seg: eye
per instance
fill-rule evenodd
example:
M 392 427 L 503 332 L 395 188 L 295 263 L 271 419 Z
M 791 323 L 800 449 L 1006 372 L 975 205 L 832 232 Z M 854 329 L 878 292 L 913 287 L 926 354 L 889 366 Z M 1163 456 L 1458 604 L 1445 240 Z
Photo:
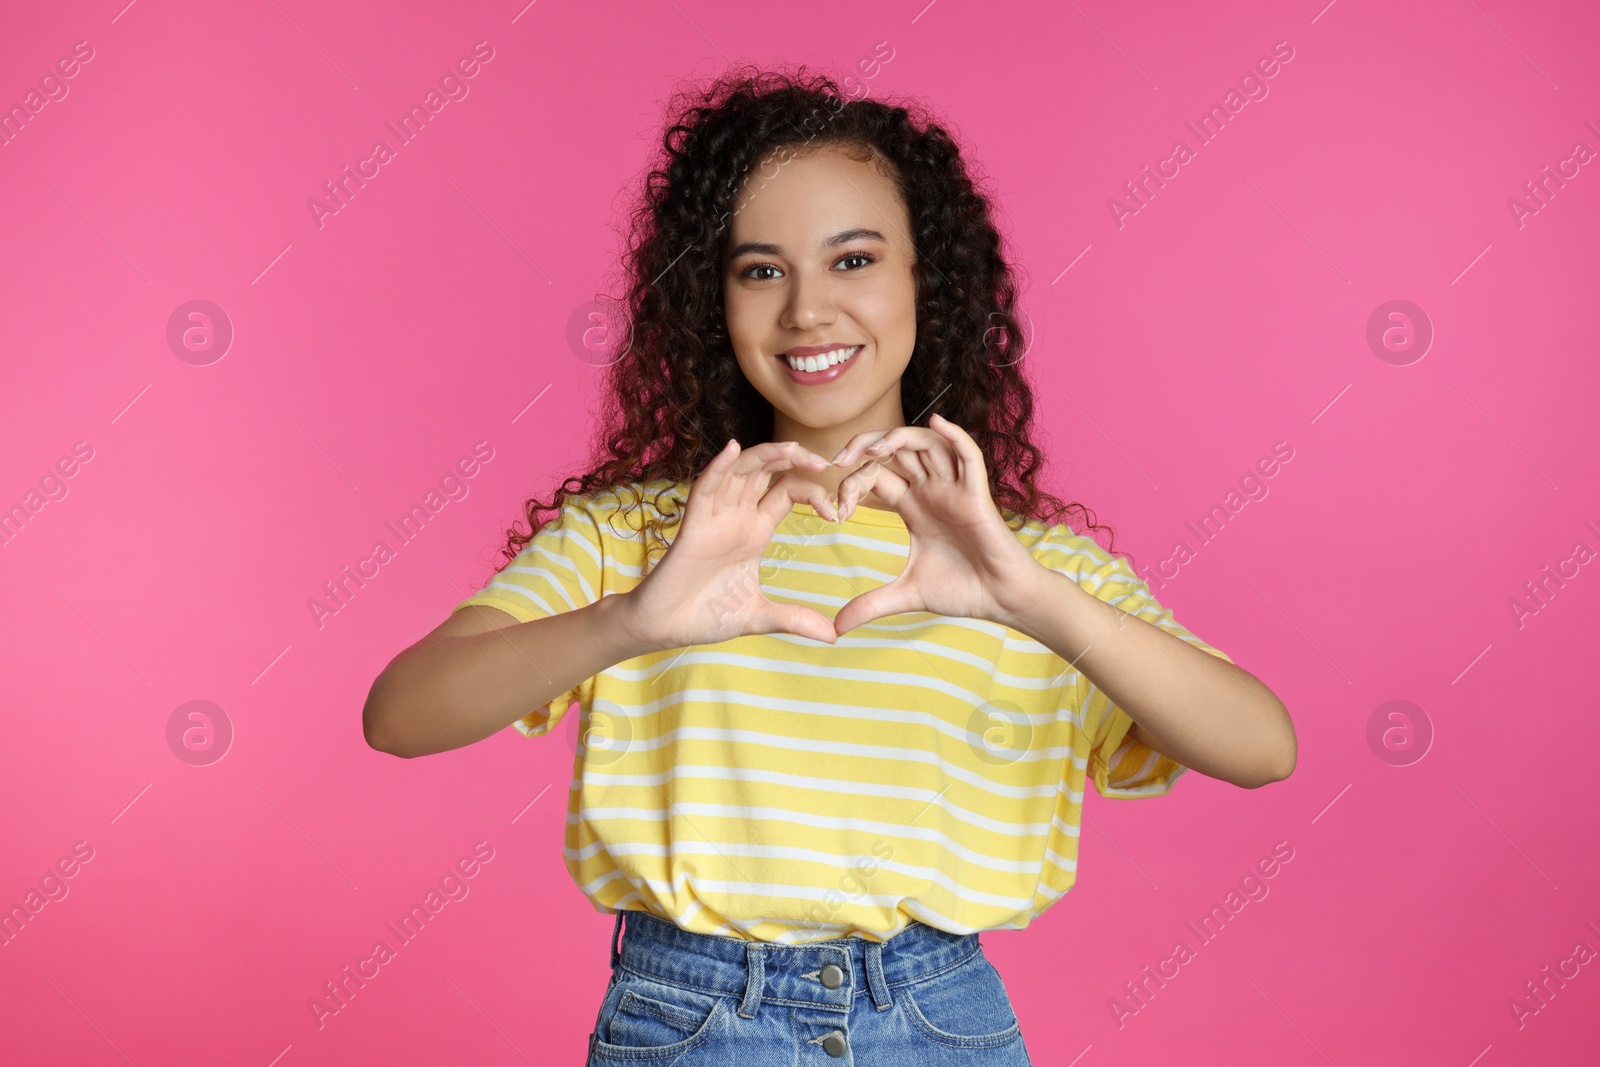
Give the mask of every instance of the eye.
M 776 271 L 779 269 L 771 264 L 763 263 L 758 263 L 745 268 L 739 272 L 739 277 L 759 281 L 770 280 L 770 277 L 753 277 L 751 271 L 766 270 Z
M 850 260 L 865 260 L 863 266 L 868 265 L 877 261 L 876 257 L 868 253 L 862 252 L 853 252 L 847 254 L 838 261 L 842 264 Z M 858 270 L 862 268 L 853 268 Z

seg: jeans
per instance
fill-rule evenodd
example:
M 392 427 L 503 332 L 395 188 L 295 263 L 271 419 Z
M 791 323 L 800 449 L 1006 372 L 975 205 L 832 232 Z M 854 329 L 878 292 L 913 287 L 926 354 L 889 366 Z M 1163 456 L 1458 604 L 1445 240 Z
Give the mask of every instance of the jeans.
M 691 933 L 638 910 L 618 914 L 612 949 L 612 976 L 591 1036 L 588 1067 L 623 1064 L 683 1067 L 766 1067 L 803 1064 L 824 1067 L 939 1067 L 943 1065 L 1030 1066 L 1020 1028 L 999 975 L 983 954 L 977 935 L 955 935 L 915 922 L 885 943 L 847 938 L 789 946 Z M 626 935 L 616 947 L 626 913 Z

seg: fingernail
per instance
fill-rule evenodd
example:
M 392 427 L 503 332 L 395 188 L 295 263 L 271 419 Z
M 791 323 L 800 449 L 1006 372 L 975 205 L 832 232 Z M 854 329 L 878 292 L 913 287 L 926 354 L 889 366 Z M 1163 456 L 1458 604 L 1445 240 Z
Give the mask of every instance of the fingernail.
M 841 449 L 833 458 L 831 462 L 835 464 L 839 463 L 845 455 L 845 450 Z

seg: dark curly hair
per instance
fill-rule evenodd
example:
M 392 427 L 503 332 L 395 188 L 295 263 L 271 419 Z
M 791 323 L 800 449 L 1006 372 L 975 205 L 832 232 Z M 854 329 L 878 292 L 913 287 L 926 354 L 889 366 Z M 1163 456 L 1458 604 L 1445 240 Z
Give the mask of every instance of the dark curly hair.
M 512 527 L 503 554 L 508 564 L 542 527 L 539 511 L 560 512 L 568 497 L 626 490 L 639 505 L 643 489 L 655 488 L 647 545 L 668 543 L 662 529 L 680 520 L 690 484 L 732 437 L 745 447 L 772 440 L 774 409 L 743 375 L 731 346 L 724 314 L 721 262 L 737 189 L 758 162 L 812 148 L 837 147 L 887 166 L 909 211 L 917 263 L 915 347 L 900 384 L 902 408 L 922 427 L 934 410 L 969 433 L 983 452 L 996 508 L 1013 531 L 1033 517 L 1056 523 L 1074 514 L 1082 527 L 1105 530 L 1086 507 L 1042 493 L 1033 482 L 1045 459 L 1031 439 L 1034 401 L 1020 368 L 1027 342 L 1015 314 L 1016 285 L 984 193 L 975 186 L 955 139 L 917 103 L 895 104 L 848 97 L 831 77 L 799 67 L 792 73 L 748 66 L 726 72 L 707 87 L 681 87 L 670 101 L 662 155 L 644 178 L 623 256 L 624 288 L 616 355 L 607 370 L 603 410 L 591 444 L 591 470 L 566 479 L 552 501 L 526 500 L 527 535 Z

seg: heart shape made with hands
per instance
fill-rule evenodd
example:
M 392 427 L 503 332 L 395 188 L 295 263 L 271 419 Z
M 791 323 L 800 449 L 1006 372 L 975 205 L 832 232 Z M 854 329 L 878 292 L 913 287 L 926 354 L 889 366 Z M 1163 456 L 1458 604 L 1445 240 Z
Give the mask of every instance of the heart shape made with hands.
M 870 491 L 903 519 L 911 538 L 906 567 L 896 578 L 845 603 L 833 620 L 838 635 L 877 618 L 911 611 L 1008 623 L 1036 603 L 1045 587 L 1040 572 L 1049 572 L 1023 547 L 993 504 L 983 454 L 976 442 L 959 426 L 934 413 L 927 428 L 906 426 L 858 435 L 832 459 L 835 466 L 847 466 L 864 457 L 875 460 L 848 474 L 837 488 L 834 504 L 840 523 L 850 517 L 860 499 Z

